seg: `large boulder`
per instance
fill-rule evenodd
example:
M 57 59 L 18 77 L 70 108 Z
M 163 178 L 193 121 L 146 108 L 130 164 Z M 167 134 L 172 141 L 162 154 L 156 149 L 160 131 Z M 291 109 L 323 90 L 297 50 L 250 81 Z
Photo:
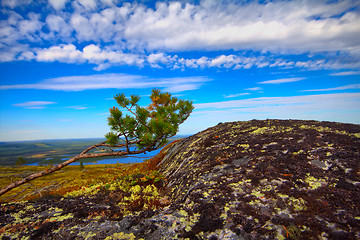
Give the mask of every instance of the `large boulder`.
M 326 122 L 291 120 L 254 120 L 245 122 L 221 123 L 197 134 L 181 140 L 166 148 L 162 153 L 163 159 L 158 165 L 158 169 L 166 178 L 166 194 L 170 202 L 168 206 L 159 209 L 142 211 L 125 216 L 116 216 L 116 203 L 106 200 L 106 195 L 98 195 L 91 197 L 65 198 L 29 203 L 21 211 L 22 203 L 3 204 L 0 219 L 4 222 L 0 227 L 0 234 L 5 239 L 28 237 L 32 239 L 205 239 L 360 239 L 360 125 Z M 105 214 L 92 218 L 87 217 L 94 209 Z M 31 230 L 31 222 L 37 219 L 47 219 L 36 225 Z
M 159 167 L 168 180 L 173 202 L 172 208 L 184 210 L 191 226 L 183 230 L 179 236 L 194 238 L 206 238 L 215 237 L 233 239 L 239 238 L 252 239 L 279 239 L 283 238 L 298 239 L 360 239 L 360 125 L 311 121 L 277 120 L 237 122 L 221 124 L 182 140 L 169 149 Z

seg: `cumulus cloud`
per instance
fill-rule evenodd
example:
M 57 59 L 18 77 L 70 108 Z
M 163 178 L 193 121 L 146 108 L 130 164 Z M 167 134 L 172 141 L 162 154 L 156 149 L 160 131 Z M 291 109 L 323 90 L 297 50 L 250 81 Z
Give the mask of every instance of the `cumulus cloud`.
M 75 46 L 71 44 L 67 45 L 63 45 L 50 47 L 49 49 L 39 49 L 36 53 L 36 60 L 46 62 L 51 62 L 55 61 L 64 62 L 70 62 L 68 63 L 83 61 L 82 54 L 83 53 L 78 50 L 77 50 Z
M 203 1 L 198 5 L 188 4 L 182 5 L 178 2 L 164 3 L 158 3 L 155 10 L 139 7 L 129 19 L 126 26 L 125 35 L 128 39 L 142 41 L 148 48 L 177 50 L 206 49 L 218 50 L 231 49 L 255 49 L 274 51 L 288 50 L 293 51 L 305 51 L 342 50 L 357 46 L 357 41 L 343 36 L 359 36 L 359 24 L 360 17 L 357 12 L 350 12 L 341 17 L 333 17 L 353 7 L 354 3 L 346 1 L 328 4 L 324 1 L 279 1 L 262 4 L 254 2 L 246 4 L 215 4 L 209 1 Z
M 2 0 L 1 3 L 2 6 L 4 7 L 15 8 L 22 5 L 27 5 L 33 2 L 31 1 L 33 0 Z
M 190 68 L 205 68 L 209 67 L 231 69 L 246 69 L 254 67 L 260 68 L 267 67 L 320 69 L 359 68 L 360 50 L 359 44 L 360 34 L 360 23 L 359 2 L 347 0 L 330 2 L 325 0 L 275 1 L 260 3 L 256 1 L 244 3 L 203 0 L 196 3 L 192 1 L 178 2 L 157 2 L 154 7 L 149 7 L 137 2 L 116 4 L 114 0 L 76 0 L 71 2 L 72 10 L 67 12 L 57 11 L 42 19 L 38 13 L 29 13 L 26 17 L 12 11 L 3 12 L 9 19 L 1 21 L 0 25 L 2 30 L 0 42 L 8 46 L 1 51 L 9 56 L 8 60 L 16 60 L 22 53 L 11 55 L 12 49 L 25 42 L 35 42 L 39 44 L 32 52 L 49 50 L 44 47 L 55 42 L 67 45 L 77 42 L 80 46 L 93 45 L 98 47 L 97 51 L 102 55 L 96 62 L 98 71 L 107 68 L 113 63 L 142 65 L 141 61 L 147 61 L 151 67 Z M 349 55 L 341 60 L 329 60 L 328 55 L 319 60 L 288 61 L 280 58 L 276 59 L 248 56 L 241 54 L 225 54 L 214 57 L 204 56 L 189 59 L 178 57 L 176 53 L 191 50 L 212 50 L 254 51 L 260 53 L 275 53 L 286 54 L 332 52 L 338 52 Z M 32 1 L 28 0 L 3 0 L 2 5 L 12 8 Z M 64 10 L 67 0 L 49 0 L 48 4 L 56 10 Z M 143 54 L 148 53 L 140 59 L 136 57 Z M 72 58 L 66 62 L 73 62 Z M 60 61 L 66 61 L 62 57 Z
M 30 84 L 8 85 L 4 85 L 0 86 L 0 90 L 17 89 L 42 89 L 64 91 L 78 91 L 100 89 L 107 89 L 111 88 L 122 89 L 157 88 L 156 87 L 165 89 L 163 90 L 175 93 L 185 91 L 198 89 L 211 79 L 204 77 L 165 78 L 154 79 L 142 76 L 123 74 L 97 74 L 99 75 L 79 76 L 71 76 L 48 79 L 37 83 Z
M 73 29 L 70 25 L 67 24 L 65 20 L 62 16 L 54 15 L 49 15 L 48 17 L 47 15 L 46 22 L 47 26 L 51 32 L 55 34 L 50 37 L 55 38 L 58 33 L 60 35 L 62 39 L 66 39 L 70 37 L 72 37 L 71 36 Z
M 97 1 L 95 0 L 76 0 L 75 2 L 83 7 L 87 10 L 92 10 L 96 9 L 97 5 Z
M 60 10 L 64 8 L 66 3 L 69 0 L 49 0 L 49 4 L 56 10 Z

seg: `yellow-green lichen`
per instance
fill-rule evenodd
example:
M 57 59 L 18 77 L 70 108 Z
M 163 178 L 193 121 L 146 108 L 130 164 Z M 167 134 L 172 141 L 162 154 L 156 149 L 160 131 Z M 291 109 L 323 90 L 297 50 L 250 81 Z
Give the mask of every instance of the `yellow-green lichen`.
M 319 188 L 320 187 L 327 185 L 327 178 L 323 179 L 320 178 L 318 179 L 314 177 L 309 174 L 308 173 L 306 179 L 305 177 L 305 182 L 308 184 L 311 189 L 311 190 L 315 190 Z
M 157 187 L 153 185 L 149 185 L 144 188 L 142 192 L 147 195 L 152 195 L 150 196 L 158 197 L 159 195 L 159 193 Z
M 84 238 L 85 240 L 90 239 L 94 239 L 95 236 L 96 238 L 96 233 L 88 231 L 82 231 L 78 233 L 78 236 L 80 236 Z
M 343 135 L 353 136 L 359 138 L 360 138 L 360 133 L 349 133 L 345 131 L 335 130 L 337 129 L 332 129 L 328 127 L 319 126 L 311 125 L 304 125 L 300 126 L 300 129 L 311 129 L 315 130 L 319 132 L 330 132 Z
M 119 233 L 115 233 L 112 235 L 105 238 L 105 240 L 135 240 L 136 238 L 136 236 L 132 233 L 129 234 L 121 232 Z M 143 238 L 138 239 L 141 240 L 143 240 Z
M 191 231 L 192 228 L 196 223 L 200 217 L 200 213 L 197 213 L 190 216 L 185 210 L 181 210 L 177 212 L 182 216 L 180 219 L 179 219 L 182 226 L 187 232 Z
M 94 195 L 99 192 L 100 188 L 103 184 L 101 183 L 88 187 L 82 187 L 80 190 L 69 192 L 66 194 L 65 193 L 65 197 L 73 197 L 87 195 Z
M 304 150 L 300 150 L 296 152 L 293 152 L 293 155 L 297 155 L 305 153 L 305 151 Z
M 71 213 L 68 214 L 60 216 L 55 216 L 50 218 L 49 221 L 52 222 L 61 222 L 65 220 L 73 218 L 75 216 Z
M 247 149 L 251 146 L 248 144 L 238 144 L 237 147 L 241 147 L 245 149 Z
M 254 188 L 251 193 L 251 195 L 258 197 L 256 198 L 260 198 L 264 197 L 264 193 L 260 192 L 262 191 L 256 191 Z
M 204 198 L 206 198 L 210 196 L 211 195 L 207 192 L 205 190 L 202 194 Z
M 136 185 L 132 187 L 131 187 L 129 191 L 131 193 L 135 194 L 139 194 L 143 191 L 142 190 L 141 186 L 137 185 Z
M 295 211 L 299 211 L 306 210 L 306 208 L 307 210 L 306 203 L 302 198 L 298 198 L 290 197 L 287 199 L 289 200 L 288 203 L 291 207 L 292 206 Z

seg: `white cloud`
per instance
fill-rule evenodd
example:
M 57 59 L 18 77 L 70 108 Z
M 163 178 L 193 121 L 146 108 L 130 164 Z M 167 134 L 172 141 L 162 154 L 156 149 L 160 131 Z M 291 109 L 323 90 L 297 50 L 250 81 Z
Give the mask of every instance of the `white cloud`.
M 146 60 L 150 66 L 157 68 L 166 67 L 177 69 L 214 67 L 215 68 L 240 69 L 272 67 L 286 68 L 329 69 L 360 69 L 360 47 L 357 39 L 360 39 L 360 12 L 356 10 L 360 5 L 358 1 L 345 0 L 329 2 L 325 0 L 275 1 L 260 3 L 255 1 L 246 3 L 203 0 L 196 4 L 192 2 L 157 2 L 154 9 L 135 2 L 116 6 L 112 0 L 76 0 L 71 3 L 73 10 L 68 12 L 58 11 L 44 19 L 38 14 L 30 13 L 26 18 L 12 11 L 3 12 L 8 17 L 7 21 L 1 21 L 0 43 L 7 44 L 1 51 L 6 57 L 1 61 L 12 61 L 21 56 L 22 52 L 14 53 L 13 48 L 28 41 L 39 43 L 38 48 L 27 49 L 33 52 L 54 50 L 43 46 L 56 42 L 68 45 L 76 42 L 80 45 L 97 46 L 99 55 L 98 59 L 93 55 L 89 62 L 97 64 L 96 70 L 102 70 L 110 66 L 118 64 L 142 65 Z M 262 53 L 270 52 L 284 54 L 338 52 L 343 58 L 334 55 L 332 59 L 326 55 L 317 60 L 308 60 L 290 61 L 279 58 L 243 56 L 232 54 L 210 57 L 206 54 L 199 58 L 182 58 L 170 53 L 194 50 L 232 50 Z M 68 0 L 48 0 L 49 5 L 58 10 L 63 10 Z M 3 0 L 1 5 L 13 8 L 30 0 Z M 72 55 L 66 60 L 66 55 L 55 61 L 74 62 Z M 28 55 L 19 59 L 31 59 Z M 36 59 L 41 62 L 41 57 Z
M 79 110 L 83 110 L 88 109 L 88 107 L 80 106 L 81 105 L 78 105 L 74 106 L 70 106 L 66 108 L 69 108 Z
M 225 109 L 236 108 L 234 109 L 243 108 L 262 108 L 263 106 L 272 107 L 277 107 L 288 106 L 297 107 L 305 109 L 309 106 L 309 110 L 314 109 L 320 109 L 324 106 L 323 110 L 327 109 L 330 107 L 336 107 L 345 106 L 345 100 L 351 99 L 353 104 L 346 107 L 347 108 L 354 108 L 358 106 L 354 103 L 360 101 L 360 93 L 342 93 L 338 94 L 332 94 L 310 95 L 301 96 L 283 97 L 264 97 L 241 100 L 237 100 L 217 102 L 207 103 L 194 104 L 195 108 L 199 110 L 203 109 L 210 110 Z M 359 110 L 357 107 L 356 109 L 358 112 Z
M 108 89 L 110 88 L 123 89 L 154 88 L 158 87 L 173 93 L 198 89 L 211 79 L 204 77 L 165 78 L 153 79 L 142 76 L 121 74 L 98 74 L 100 75 L 78 76 L 73 76 L 54 78 L 31 84 L 9 85 L 4 85 L 0 86 L 0 90 L 17 89 L 41 89 L 65 91 L 79 91 L 97 89 Z
M 169 56 L 162 53 L 152 53 L 147 57 L 147 61 L 152 67 L 157 68 L 161 68 L 159 64 L 163 64 L 167 65 L 170 62 L 174 60 Z
M 342 13 L 357 4 L 346 1 L 328 4 L 324 1 L 284 1 L 270 2 L 266 4 L 255 3 L 241 4 L 205 4 L 209 1 L 202 1 L 200 5 L 184 4 L 183 6 L 176 2 L 157 4 L 155 11 L 140 6 L 136 8 L 126 24 L 125 35 L 127 39 L 141 42 L 151 49 L 187 50 L 196 49 L 211 49 L 215 50 L 222 49 L 263 49 L 271 51 L 277 51 L 288 50 L 297 52 L 301 51 L 348 50 L 354 47 L 359 48 L 356 40 L 346 37 L 351 35 L 354 37 L 359 35 L 360 25 L 359 27 L 360 15 L 356 12 L 350 12 L 339 18 L 333 17 Z
M 260 87 L 254 87 L 252 88 L 248 88 L 244 90 L 253 91 L 259 91 L 264 90 Z
M 27 5 L 33 2 L 31 1 L 33 0 L 2 0 L 1 3 L 2 6 L 4 7 L 15 8 L 22 5 Z
M 95 0 L 77 0 L 77 2 L 81 4 L 85 9 L 90 10 L 94 10 L 97 6 L 97 1 Z
M 86 41 L 95 40 L 99 38 L 100 37 L 96 35 L 94 30 L 95 30 L 91 25 L 88 18 L 85 17 L 77 13 L 75 13 L 71 18 L 70 22 L 71 26 L 75 29 L 76 33 L 76 36 L 79 41 Z
M 343 71 L 345 72 L 341 72 L 330 74 L 328 75 L 332 76 L 345 76 L 356 75 L 360 75 L 360 72 L 358 71 Z
M 37 61 L 48 62 L 52 62 L 56 61 L 70 63 L 81 63 L 86 62 L 96 64 L 98 65 L 96 70 L 102 70 L 107 68 L 113 65 L 129 65 L 142 66 L 144 62 L 144 57 L 136 54 L 128 53 L 124 53 L 120 51 L 114 51 L 103 49 L 93 44 L 84 47 L 82 51 L 77 49 L 73 44 L 54 46 L 47 49 L 39 49 L 35 52 Z
M 60 16 L 56 15 L 48 15 L 46 19 L 46 23 L 48 27 L 51 32 L 60 34 L 60 37 L 64 39 L 70 38 L 73 30 L 72 27 L 68 24 L 66 22 L 64 18 Z M 55 38 L 55 36 L 51 36 L 54 38 Z
M 56 10 L 60 10 L 64 8 L 66 3 L 69 0 L 48 0 L 50 5 Z
M 43 24 L 39 19 L 40 19 L 40 15 L 39 14 L 29 13 L 28 15 L 29 19 L 26 19 L 19 22 L 18 25 L 19 33 L 28 40 L 33 41 L 38 41 L 38 34 L 36 33 L 40 32 L 41 28 L 42 28 Z
M 335 91 L 351 89 L 360 89 L 360 84 L 349 84 L 351 85 L 347 85 L 333 88 L 320 89 L 304 90 L 301 92 L 307 92 L 324 91 Z
M 286 119 L 301 119 L 322 120 L 342 122 L 350 122 L 357 123 L 360 116 L 360 110 L 358 106 L 360 105 L 360 93 L 339 93 L 337 94 L 326 94 L 284 97 L 269 97 L 253 98 L 241 100 L 223 101 L 219 102 L 194 104 L 195 110 L 189 120 L 194 129 L 201 130 L 205 127 L 211 126 L 221 122 L 235 121 L 255 119 L 265 119 L 269 118 Z
M 248 95 L 251 93 L 238 93 L 240 94 L 236 94 L 224 95 L 224 98 L 233 98 L 235 97 Z
M 42 109 L 46 107 L 47 105 L 56 104 L 56 102 L 42 101 L 29 101 L 21 103 L 13 104 L 13 106 L 22 107 L 29 109 Z
M 98 63 L 108 62 L 114 64 L 119 64 L 134 65 L 141 66 L 144 62 L 143 58 L 138 55 L 129 53 L 124 53 L 119 51 L 103 50 L 99 47 L 95 45 L 92 44 L 87 46 L 83 49 L 82 56 L 82 58 L 90 62 L 91 63 Z
M 295 82 L 300 81 L 306 79 L 302 77 L 298 77 L 296 78 L 286 78 L 273 80 L 269 80 L 260 82 L 257 83 L 261 84 L 279 84 L 284 83 Z
M 79 62 L 83 61 L 82 54 L 79 50 L 77 50 L 75 46 L 71 44 L 67 44 L 69 45 L 63 45 L 50 47 L 49 49 L 41 49 L 36 52 L 36 58 L 38 61 L 49 62 L 57 61 L 64 62 Z

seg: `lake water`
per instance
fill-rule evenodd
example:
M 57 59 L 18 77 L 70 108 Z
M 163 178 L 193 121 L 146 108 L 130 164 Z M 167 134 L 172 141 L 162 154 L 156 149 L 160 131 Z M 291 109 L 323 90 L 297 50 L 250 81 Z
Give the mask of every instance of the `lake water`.
M 105 158 L 101 160 L 99 160 L 95 162 L 86 162 L 82 163 L 85 165 L 98 164 L 107 164 L 126 163 L 133 163 L 142 162 L 145 160 L 149 159 L 157 154 L 162 150 L 160 149 L 149 152 L 144 153 L 146 154 L 140 154 L 127 156 L 125 157 L 121 157 Z M 69 165 L 79 165 L 81 161 L 81 160 L 78 161 L 71 164 Z
M 83 162 L 83 165 L 104 164 L 128 163 L 133 163 L 142 162 L 154 156 L 159 153 L 162 149 L 158 149 L 153 151 L 135 155 L 130 155 L 122 157 L 107 157 L 100 160 L 98 160 L 94 162 Z M 63 155 L 64 158 L 60 159 L 64 161 L 65 161 L 71 158 L 73 156 L 67 155 Z M 81 160 L 79 160 L 75 162 L 70 164 L 71 165 L 80 165 Z M 39 164 L 37 163 L 34 163 L 30 164 L 26 164 L 29 165 L 36 166 Z M 45 160 L 50 160 L 53 158 L 48 158 Z

